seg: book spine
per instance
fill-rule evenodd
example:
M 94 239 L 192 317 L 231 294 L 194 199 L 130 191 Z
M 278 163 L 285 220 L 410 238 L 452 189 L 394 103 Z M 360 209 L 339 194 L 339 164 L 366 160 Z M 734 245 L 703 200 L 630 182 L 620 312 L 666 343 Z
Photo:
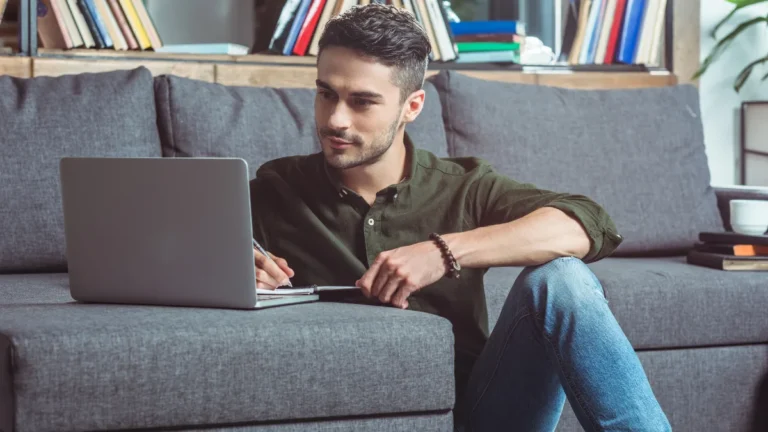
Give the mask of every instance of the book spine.
M 129 49 L 134 50 L 140 49 L 138 43 L 117 0 L 108 0 L 108 3 L 112 12 L 125 39 Z
M 454 35 L 457 36 L 467 34 L 481 34 L 504 33 L 514 33 L 522 35 L 525 35 L 525 26 L 521 21 L 508 20 L 506 21 L 472 21 L 453 23 L 455 22 L 450 23 L 451 29 Z
M 78 0 L 77 4 L 81 11 L 84 17 L 92 35 L 94 39 L 97 48 L 101 49 L 106 48 L 106 46 L 96 25 L 94 19 L 86 5 L 84 0 Z
M 297 12 L 297 15 L 290 30 L 287 41 L 282 53 L 284 55 L 291 55 L 291 53 L 298 37 L 299 32 L 303 24 L 307 14 L 310 5 L 312 0 L 302 0 L 300 7 Z
M 616 54 L 616 49 L 618 45 L 618 41 L 622 26 L 623 26 L 625 14 L 625 9 L 627 0 L 618 0 L 617 4 L 610 36 L 608 46 L 605 53 L 604 64 L 613 64 Z
M 296 44 L 293 49 L 293 54 L 301 56 L 305 56 L 309 45 L 310 41 L 316 30 L 321 12 L 323 11 L 325 4 L 325 0 L 313 0 L 303 25 L 299 33 Z
M 642 26 L 645 4 L 645 0 L 628 0 L 626 8 L 626 15 L 616 60 L 621 63 L 628 64 L 633 64 L 637 48 L 639 33 Z
M 105 25 L 93 0 L 83 0 L 90 14 L 102 41 L 103 41 L 104 47 L 109 48 L 114 46 L 113 41 L 109 35 Z

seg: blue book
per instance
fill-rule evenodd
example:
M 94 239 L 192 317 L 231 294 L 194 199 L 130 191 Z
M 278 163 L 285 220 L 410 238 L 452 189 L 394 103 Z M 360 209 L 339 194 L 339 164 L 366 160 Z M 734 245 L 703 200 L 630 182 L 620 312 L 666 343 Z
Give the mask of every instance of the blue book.
M 110 37 L 103 21 L 97 10 L 94 0 L 83 0 L 85 6 L 88 10 L 93 20 L 99 34 L 106 48 L 113 47 L 113 42 Z
M 643 20 L 646 0 L 628 0 L 626 8 L 624 21 L 616 57 L 617 62 L 631 65 L 634 61 Z
M 312 0 L 303 0 L 297 11 L 296 18 L 294 21 L 286 42 L 283 48 L 282 54 L 287 56 L 291 54 L 302 26 L 306 18 Z
M 455 36 L 478 34 L 512 34 L 525 35 L 525 24 L 520 21 L 510 21 L 512 20 L 500 21 L 481 21 L 451 22 L 450 25 L 451 30 Z

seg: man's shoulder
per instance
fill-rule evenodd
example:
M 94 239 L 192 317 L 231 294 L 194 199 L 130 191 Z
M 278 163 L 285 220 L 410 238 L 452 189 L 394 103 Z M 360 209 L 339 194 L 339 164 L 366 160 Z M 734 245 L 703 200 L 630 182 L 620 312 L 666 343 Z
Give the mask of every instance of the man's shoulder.
M 417 150 L 417 163 L 423 168 L 429 171 L 440 174 L 457 177 L 473 177 L 482 175 L 488 172 L 492 171 L 492 167 L 486 160 L 475 157 L 439 157 L 432 153 L 425 150 Z

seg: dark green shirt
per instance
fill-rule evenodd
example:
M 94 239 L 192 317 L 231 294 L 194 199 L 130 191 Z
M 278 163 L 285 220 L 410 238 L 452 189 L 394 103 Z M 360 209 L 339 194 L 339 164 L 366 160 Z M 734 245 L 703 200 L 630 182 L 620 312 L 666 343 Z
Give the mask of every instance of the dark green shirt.
M 591 262 L 609 255 L 622 242 L 613 223 L 602 207 L 584 196 L 551 192 L 516 182 L 494 171 L 488 163 L 476 158 L 439 158 L 426 151 L 418 150 L 406 139 L 410 170 L 407 180 L 380 191 L 372 205 L 337 181 L 321 153 L 277 159 L 264 164 L 251 182 L 251 197 L 255 236 L 271 252 L 284 258 L 296 273 L 292 280 L 294 285 L 354 285 L 380 252 L 428 240 L 429 233 L 435 232 L 440 234 L 467 231 L 480 227 L 512 221 L 542 207 L 556 207 L 580 221 L 591 239 L 591 247 L 584 261 Z M 412 294 L 409 300 L 409 308 L 445 317 L 453 323 L 456 346 L 457 379 L 465 379 L 475 359 L 482 349 L 488 336 L 487 312 L 482 279 L 487 269 L 463 268 L 459 279 L 444 278 Z M 360 296 L 349 301 L 376 302 Z

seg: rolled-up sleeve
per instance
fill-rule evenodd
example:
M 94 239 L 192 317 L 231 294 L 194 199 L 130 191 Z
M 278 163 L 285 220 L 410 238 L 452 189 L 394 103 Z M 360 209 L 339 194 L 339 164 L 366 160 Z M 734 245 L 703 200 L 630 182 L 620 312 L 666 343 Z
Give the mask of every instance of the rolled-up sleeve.
M 602 207 L 586 196 L 555 192 L 538 188 L 531 184 L 517 182 L 490 169 L 477 178 L 468 197 L 468 214 L 477 227 L 500 224 L 513 221 L 543 207 L 551 207 L 559 209 L 580 223 L 590 239 L 590 250 L 583 259 L 584 262 L 594 262 L 612 254 L 622 241 L 613 221 Z

